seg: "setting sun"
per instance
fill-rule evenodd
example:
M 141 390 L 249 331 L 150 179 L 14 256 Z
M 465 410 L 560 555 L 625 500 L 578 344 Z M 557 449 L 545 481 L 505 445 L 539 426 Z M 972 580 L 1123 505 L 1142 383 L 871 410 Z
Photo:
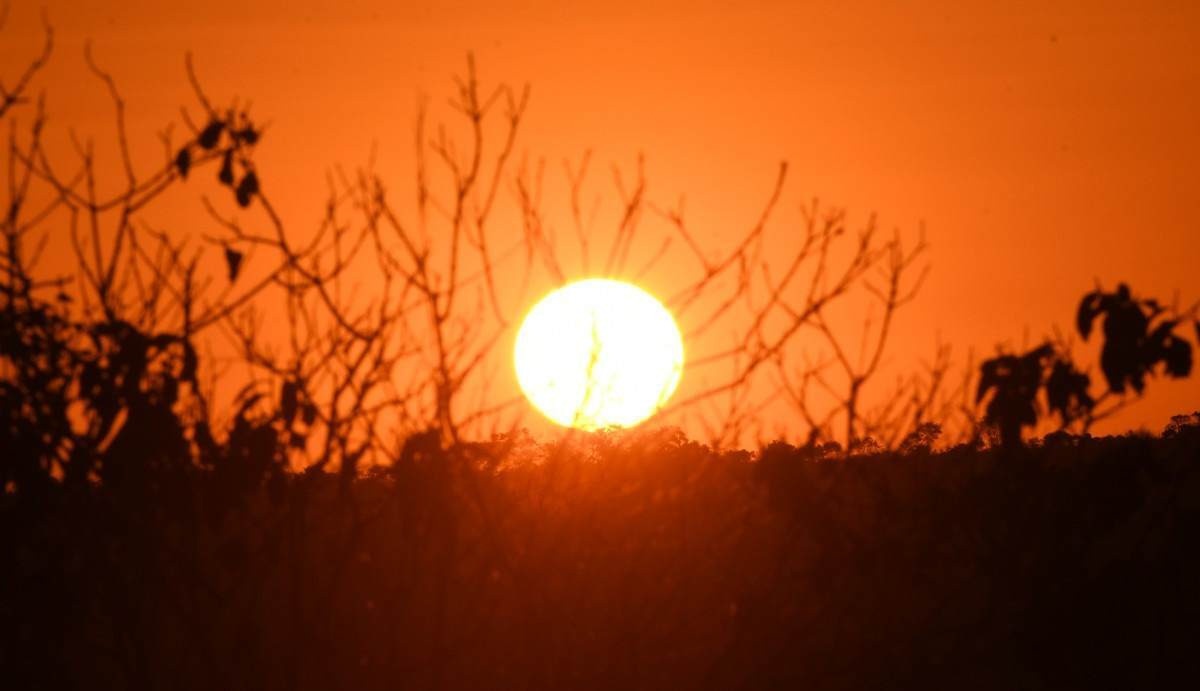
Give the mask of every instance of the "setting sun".
M 673 393 L 679 381 L 683 364 L 683 346 L 678 328 L 668 310 L 650 294 L 631 284 L 605 279 L 589 279 L 567 285 L 547 295 L 527 315 L 516 338 L 515 363 L 519 385 L 533 406 L 559 425 L 591 430 L 614 426 L 627 427 L 640 423 L 659 409 Z

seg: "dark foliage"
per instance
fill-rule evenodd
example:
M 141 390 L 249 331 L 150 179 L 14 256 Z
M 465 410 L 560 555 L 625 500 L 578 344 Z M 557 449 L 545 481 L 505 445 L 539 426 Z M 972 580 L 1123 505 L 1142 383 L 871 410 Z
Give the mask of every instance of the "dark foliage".
M 779 688 L 1035 688 L 1160 687 L 1190 671 L 1199 627 L 1200 415 L 1177 417 L 1161 439 L 1055 436 L 1031 448 L 1003 453 L 962 447 L 935 453 L 936 425 L 914 432 L 903 453 L 842 458 L 840 451 L 773 444 L 755 458 L 745 452 L 717 454 L 672 432 L 589 435 L 547 446 L 519 435 L 445 449 L 436 433 L 413 436 L 391 468 L 363 475 L 284 471 L 286 452 L 316 415 L 298 382 L 285 382 L 276 397 L 248 388 L 220 435 L 183 412 L 195 354 L 170 334 L 143 334 L 127 324 L 74 325 L 50 304 L 1 309 L 0 333 L 14 376 L 3 381 L 3 460 L 0 668 L 16 687 L 61 688 Z M 1044 351 L 993 364 L 996 387 L 1026 394 L 1038 379 Z M 73 412 L 69 392 L 78 390 L 85 407 Z
M 239 273 L 244 255 L 241 253 L 229 247 L 225 247 L 224 252 L 226 262 L 228 279 L 231 283 L 236 280 Z
M 1097 401 L 1089 394 L 1090 378 L 1086 373 L 1079 371 L 1070 360 L 1055 359 L 1045 385 L 1047 400 L 1050 410 L 1058 415 L 1065 424 L 1089 414 L 1095 406 Z
M 173 334 L 143 333 L 125 322 L 74 323 L 55 305 L 23 300 L 0 305 L 6 376 L 0 384 L 2 464 L 0 595 L 0 668 L 17 688 L 778 688 L 1074 688 L 1162 686 L 1188 673 L 1200 628 L 1199 563 L 1194 557 L 1200 526 L 1200 416 L 1180 417 L 1161 438 L 1098 439 L 1060 434 L 1035 447 L 1003 454 L 963 448 L 934 453 L 937 425 L 921 427 L 903 443 L 904 453 L 842 458 L 840 448 L 769 446 L 756 460 L 746 453 L 716 454 L 675 434 L 592 435 L 546 448 L 520 436 L 445 449 L 436 433 L 411 437 L 391 468 L 369 474 L 285 471 L 285 459 L 317 414 L 299 382 L 285 379 L 276 396 L 249 388 L 222 431 L 189 412 L 197 358 L 189 343 Z M 1030 391 L 1071 373 L 1046 364 L 1046 349 L 991 364 L 989 388 L 1018 415 L 1030 415 Z
M 180 148 L 174 160 L 176 169 L 181 178 L 186 179 L 194 162 L 193 149 L 199 149 L 201 154 L 220 153 L 221 163 L 217 175 L 218 182 L 227 187 L 233 188 L 235 201 L 242 208 L 248 207 L 259 190 L 259 181 L 250 159 L 251 149 L 260 141 L 261 131 L 245 112 L 235 112 L 231 110 L 222 117 L 213 116 L 209 123 L 197 133 L 193 141 Z M 235 187 L 236 168 L 241 168 L 243 172 Z
M 998 426 L 1002 441 L 1007 447 L 1021 442 L 1021 427 L 1037 424 L 1037 395 L 1043 384 L 1046 365 L 1054 356 L 1053 348 L 1047 344 L 1038 347 L 1022 355 L 1002 355 L 983 362 L 975 401 L 980 402 L 991 392 L 995 393 L 986 405 L 985 422 Z
M 1189 343 L 1173 333 L 1179 319 L 1165 318 L 1166 309 L 1153 299 L 1138 300 L 1133 297 L 1128 286 L 1122 282 L 1114 292 L 1108 293 L 1098 290 L 1085 295 L 1078 308 L 1077 327 L 1082 338 L 1088 339 L 1095 319 L 1103 318 L 1104 343 L 1101 354 L 1101 369 L 1111 390 L 1116 393 L 1122 393 L 1129 387 L 1139 394 L 1144 390 L 1146 377 L 1161 363 L 1166 374 L 1174 378 L 1187 377 L 1192 367 L 1192 349 Z
M 224 506 L 217 472 L 189 473 L 178 494 L 145 493 L 136 502 L 98 485 L 71 496 L 59 486 L 35 502 L 20 494 L 4 503 L 6 560 L 4 665 L 11 679 L 37 680 L 41 688 L 80 686 L 159 688 L 770 688 L 801 685 L 817 688 L 1084 688 L 1164 684 L 1189 670 L 1200 612 L 1194 551 L 1200 493 L 1198 429 L 1187 425 L 1167 439 L 1072 440 L 1061 447 L 1023 451 L 1019 463 L 964 449 L 941 454 L 836 460 L 780 444 L 767 449 L 758 463 L 737 455 L 718 456 L 674 436 L 649 436 L 540 450 L 540 462 L 485 472 L 466 454 L 446 454 L 430 439 L 398 467 L 342 487 L 332 475 L 289 476 L 275 488 L 231 490 L 243 503 Z M 251 424 L 237 446 L 273 443 Z M 240 457 L 244 480 L 261 471 Z
M 1064 423 L 1095 417 L 1088 376 L 1050 345 L 985 362 L 977 395 L 1009 448 L 933 450 L 942 428 L 931 416 L 937 384 L 905 411 L 898 453 L 885 453 L 867 432 L 886 426 L 859 416 L 857 393 L 877 370 L 892 313 L 916 291 L 903 278 L 924 247 L 905 252 L 898 240 L 874 250 L 868 227 L 850 266 L 830 291 L 810 292 L 791 327 L 762 352 L 775 352 L 809 319 L 840 349 L 819 310 L 877 265 L 883 267 L 885 316 L 872 357 L 862 364 L 840 357 L 851 391 L 845 402 L 846 450 L 833 440 L 798 448 L 777 442 L 759 453 L 717 453 L 672 431 L 580 435 L 544 445 L 517 433 L 471 443 L 458 435 L 449 400 L 473 365 L 454 366 L 461 342 L 439 345 L 436 428 L 412 435 L 370 471 L 359 470 L 376 421 L 361 396 L 353 407 L 317 406 L 311 372 L 258 358 L 274 383 L 247 384 L 218 424 L 197 381 L 192 263 L 179 262 L 179 246 L 161 240 L 167 263 L 145 263 L 160 280 L 142 291 L 144 319 L 124 318 L 115 271 L 134 207 L 219 158 L 218 179 L 240 207 L 259 206 L 278 229 L 284 288 L 293 300 L 312 288 L 347 337 L 331 339 L 330 359 L 360 344 L 358 362 L 388 372 L 382 329 L 365 333 L 324 290 L 342 270 L 306 270 L 265 198 L 251 156 L 263 133 L 244 112 L 215 110 L 194 83 L 207 115 L 182 149 L 167 145 L 164 169 L 139 183 L 126 156 L 129 189 L 112 204 L 60 193 L 59 201 L 92 221 L 119 207 L 119 231 L 108 260 L 77 254 L 95 309 L 72 310 L 62 281 L 34 281 L 19 249 L 30 228 L 16 222 L 30 174 L 10 193 L 0 306 L 0 676 L 6 688 L 502 689 L 1029 688 L 1164 687 L 1193 671 L 1194 643 L 1199 638 L 1200 414 L 1175 418 L 1162 436 L 1097 439 L 1060 432 L 1020 449 L 1022 428 L 1037 422 L 1040 394 Z M 1102 317 L 1106 341 L 1101 363 L 1112 390 L 1137 389 L 1159 363 L 1173 377 L 1189 373 L 1192 353 L 1157 303 L 1135 300 L 1123 288 L 1086 297 L 1078 325 L 1084 337 Z M 430 300 L 435 331 L 450 322 L 454 277 L 444 298 L 419 249 L 409 247 L 417 267 L 406 277 Z M 822 276 L 829 242 L 843 231 L 838 214 L 815 226 L 815 206 L 806 240 L 793 266 L 814 255 Z M 472 65 L 460 107 L 481 137 L 482 114 Z M 177 330 L 165 329 L 151 308 L 165 288 L 182 314 Z M 317 425 L 325 448 L 297 472 L 289 462 L 312 444 Z M 245 256 L 223 242 L 228 283 L 237 281 Z M 762 354 L 717 392 L 739 387 L 769 358 Z M 762 222 L 723 266 L 745 265 Z M 375 382 L 351 371 L 334 388 L 368 390 Z M 504 90 L 513 133 L 525 100 Z M 394 218 L 373 186 L 370 218 Z M 477 178 L 474 172 L 455 183 L 460 205 Z M 226 221 L 236 240 L 269 244 Z M 111 78 L 90 63 L 123 111 Z M 19 101 L 24 77 L 0 111 Z M 785 167 L 765 211 L 775 207 Z M 706 266 L 705 282 L 726 269 Z M 444 140 L 434 146 L 454 166 Z
M 1184 317 L 1173 314 L 1154 299 L 1135 300 L 1128 286 L 1122 283 L 1114 293 L 1095 291 L 1084 296 L 1077 311 L 1076 328 L 1085 341 L 1090 335 L 1095 321 L 1102 318 L 1104 340 L 1101 351 L 1100 365 L 1109 389 L 1098 398 L 1090 394 L 1091 378 L 1077 367 L 1066 348 L 1046 342 L 1022 355 L 1003 354 L 982 363 L 976 398 L 977 404 L 989 396 L 983 421 L 998 430 L 1003 446 L 1012 447 L 1022 444 L 1022 428 L 1035 426 L 1042 414 L 1040 399 L 1044 392 L 1045 410 L 1058 416 L 1063 430 L 1080 421 L 1084 430 L 1107 413 L 1096 412 L 1100 401 L 1113 396 L 1124 396 L 1129 388 L 1139 395 L 1143 394 L 1146 378 L 1161 365 L 1163 373 L 1174 378 L 1188 377 L 1192 368 L 1192 345 L 1174 332 Z M 1111 413 L 1123 405 L 1119 403 L 1106 412 Z

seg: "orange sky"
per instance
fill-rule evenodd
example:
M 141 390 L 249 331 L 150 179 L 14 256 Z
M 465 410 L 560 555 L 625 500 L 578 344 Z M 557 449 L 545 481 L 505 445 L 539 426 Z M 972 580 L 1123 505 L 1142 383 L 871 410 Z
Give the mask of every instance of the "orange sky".
M 331 164 L 357 165 L 378 143 L 381 171 L 410 180 L 412 121 L 419 92 L 442 96 L 469 49 L 475 52 L 484 78 L 531 83 L 534 95 L 521 147 L 554 162 L 592 147 L 599 161 L 629 161 L 644 150 L 652 192 L 668 200 L 686 192 L 693 229 L 718 245 L 749 224 L 763 201 L 781 158 L 793 165 L 781 218 L 795 218 L 798 205 L 813 196 L 848 209 L 854 220 L 877 211 L 885 228 L 927 229 L 933 272 L 918 303 L 904 315 L 891 361 L 901 367 L 930 350 L 935 332 L 958 349 L 989 353 L 998 341 L 1018 346 L 1070 325 L 1077 299 L 1096 281 L 1128 280 L 1139 292 L 1169 298 L 1178 290 L 1186 304 L 1200 297 L 1200 198 L 1196 165 L 1200 158 L 1200 4 L 1192 2 L 994 3 L 803 2 L 557 3 L 321 1 L 171 3 L 166 2 L 48 1 L 45 8 L 58 33 L 58 48 L 41 84 L 47 89 L 52 127 L 108 135 L 111 108 L 82 65 L 82 42 L 90 37 L 98 61 L 116 76 L 127 98 L 136 153 L 159 155 L 155 132 L 191 100 L 182 65 L 190 48 L 210 94 L 252 97 L 255 113 L 273 123 L 257 157 L 284 217 L 302 226 L 321 213 L 325 172 Z M 1162 428 L 1169 414 L 1199 407 L 1200 376 L 1184 383 L 1154 381 L 1146 401 L 1101 429 Z M 37 7 L 17 1 L 0 45 L 5 73 L 39 45 Z

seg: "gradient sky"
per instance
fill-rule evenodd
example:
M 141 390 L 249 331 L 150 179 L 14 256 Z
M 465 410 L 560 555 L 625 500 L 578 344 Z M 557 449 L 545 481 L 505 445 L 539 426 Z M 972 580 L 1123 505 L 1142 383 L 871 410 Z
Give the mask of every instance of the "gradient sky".
M 926 229 L 933 271 L 919 302 L 904 315 L 891 360 L 902 365 L 930 350 L 936 333 L 958 350 L 989 354 L 999 342 L 1018 347 L 1070 325 L 1077 299 L 1095 283 L 1130 282 L 1138 292 L 1189 303 L 1200 298 L 1200 58 L 1200 4 L 1194 2 L 978 3 L 938 0 L 928 2 L 564 3 L 321 1 L 168 3 L 51 0 L 45 8 L 58 33 L 57 51 L 44 78 L 53 126 L 106 135 L 111 131 L 110 106 L 83 67 L 82 47 L 90 37 L 98 61 L 114 74 L 126 95 L 137 154 L 160 155 L 154 133 L 190 101 L 182 54 L 191 49 L 209 93 L 251 97 L 255 113 L 273 123 L 258 159 L 286 219 L 305 224 L 321 213 L 325 172 L 331 164 L 359 165 L 378 144 L 380 171 L 410 180 L 412 125 L 418 94 L 445 95 L 468 50 L 475 52 L 483 78 L 531 83 L 533 96 L 522 147 L 553 162 L 593 148 L 598 161 L 629 161 L 644 150 L 651 190 L 668 200 L 686 192 L 693 230 L 718 244 L 744 229 L 762 204 L 781 158 L 793 166 L 781 217 L 795 219 L 797 207 L 811 196 L 847 208 L 854 220 L 876 211 L 885 228 Z M 1170 414 L 1200 407 L 1200 376 L 1184 383 L 1153 381 L 1147 400 L 1101 429 L 1161 428 Z M 37 7 L 18 1 L 0 42 L 0 63 L 13 66 L 39 45 Z

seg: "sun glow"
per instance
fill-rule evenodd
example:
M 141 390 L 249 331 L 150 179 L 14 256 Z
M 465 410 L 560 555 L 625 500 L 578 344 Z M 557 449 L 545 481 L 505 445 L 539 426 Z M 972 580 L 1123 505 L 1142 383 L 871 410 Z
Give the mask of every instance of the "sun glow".
M 671 396 L 680 380 L 683 364 L 683 345 L 679 330 L 667 309 L 647 292 L 631 284 L 607 279 L 587 279 L 567 285 L 547 295 L 528 313 L 518 333 L 515 348 L 515 364 L 519 385 L 533 406 L 557 424 L 588 430 L 636 425 L 655 413 Z

